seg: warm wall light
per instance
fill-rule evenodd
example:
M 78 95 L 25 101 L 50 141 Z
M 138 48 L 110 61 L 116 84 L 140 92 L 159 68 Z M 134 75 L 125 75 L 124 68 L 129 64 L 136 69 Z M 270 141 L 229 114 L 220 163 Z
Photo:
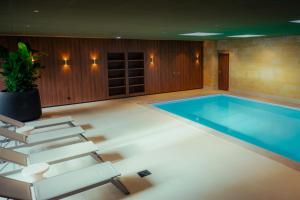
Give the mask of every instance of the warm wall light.
M 96 60 L 97 60 L 94 56 L 92 59 L 92 62 L 93 60 L 92 65 L 97 65 Z
M 150 55 L 150 65 L 154 65 L 154 55 Z
M 68 59 L 66 58 L 62 59 L 64 60 L 64 66 L 68 66 Z
M 199 64 L 199 53 L 196 53 L 196 64 Z
M 92 62 L 91 63 L 91 71 L 97 71 L 98 69 L 98 64 L 97 63 L 98 57 L 97 53 L 92 53 L 90 56 Z
M 63 71 L 65 72 L 70 71 L 70 67 L 68 63 L 69 59 L 67 56 L 63 56 L 63 63 L 64 61 L 63 66 Z
M 93 58 L 92 60 L 93 62 L 92 63 L 91 70 L 93 71 L 97 71 L 98 69 L 97 63 L 96 62 L 96 58 Z

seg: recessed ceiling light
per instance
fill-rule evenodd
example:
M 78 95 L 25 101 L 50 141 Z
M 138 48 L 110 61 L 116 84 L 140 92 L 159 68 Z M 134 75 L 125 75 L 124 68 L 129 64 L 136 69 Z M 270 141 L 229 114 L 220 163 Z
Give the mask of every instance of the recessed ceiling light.
M 39 13 L 41 11 L 37 10 L 33 10 L 34 13 Z
M 178 35 L 189 36 L 210 36 L 221 35 L 224 33 L 215 33 L 201 32 L 196 32 L 192 33 L 188 33 L 180 34 Z
M 121 36 L 117 36 L 116 39 L 121 39 Z
M 266 35 L 249 34 L 244 34 L 242 35 L 236 35 L 228 36 L 226 37 L 237 38 L 245 38 L 258 37 L 262 37 Z
M 288 21 L 291 23 L 300 23 L 300 20 L 291 20 L 293 21 Z

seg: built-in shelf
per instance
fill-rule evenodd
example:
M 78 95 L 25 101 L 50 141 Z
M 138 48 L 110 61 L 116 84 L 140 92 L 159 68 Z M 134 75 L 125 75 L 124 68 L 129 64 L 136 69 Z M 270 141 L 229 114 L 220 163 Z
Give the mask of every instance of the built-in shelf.
M 143 85 L 145 84 L 133 84 L 135 85 L 130 85 L 130 87 L 145 86 Z
M 121 97 L 125 97 L 126 95 L 126 89 L 125 87 L 123 88 L 113 88 L 109 89 L 109 96 L 112 97 L 118 98 Z
M 118 62 L 124 62 L 126 60 L 108 60 L 109 63 Z
M 125 79 L 125 77 L 119 77 L 115 78 L 107 78 L 110 80 L 116 80 Z
M 144 78 L 144 76 L 133 76 L 129 77 L 129 79 L 140 78 Z
M 108 71 L 124 71 L 126 69 L 108 69 Z
M 128 70 L 144 70 L 144 68 L 140 67 L 138 68 L 128 68 Z
M 125 53 L 121 52 L 113 52 L 107 54 L 108 72 L 108 79 L 109 81 L 108 86 L 109 86 L 108 90 L 109 96 L 125 96 L 126 94 L 126 67 Z
M 135 93 L 143 93 L 144 91 L 144 85 L 140 86 L 135 86 L 129 87 L 129 94 L 131 95 Z
M 109 95 L 111 99 L 122 98 L 126 97 L 128 95 L 124 94 L 110 93 L 110 95 Z
M 128 52 L 127 57 L 127 58 L 129 61 L 132 60 L 139 60 L 144 61 L 144 53 L 142 52 Z
M 142 52 L 132 52 L 128 53 L 128 81 L 129 89 L 128 91 L 130 96 L 134 96 L 144 94 L 144 53 Z
M 144 62 L 144 59 L 134 59 L 136 60 L 132 59 L 134 60 L 128 60 L 129 62 L 133 62 L 140 61 Z
M 127 86 L 123 85 L 121 86 L 111 86 L 108 88 L 125 88 Z
M 128 95 L 132 97 L 135 96 L 145 95 L 145 92 L 136 92 L 134 93 L 130 93 L 132 94 Z
M 114 61 L 125 61 L 125 53 L 121 52 L 110 52 L 112 53 L 108 53 L 107 57 L 107 61 L 109 62 Z
M 109 96 L 112 97 L 137 96 L 138 95 L 144 94 L 145 90 L 144 81 L 144 52 L 128 52 L 127 54 L 120 52 L 115 53 L 108 53 L 107 57 L 108 71 L 108 88 Z

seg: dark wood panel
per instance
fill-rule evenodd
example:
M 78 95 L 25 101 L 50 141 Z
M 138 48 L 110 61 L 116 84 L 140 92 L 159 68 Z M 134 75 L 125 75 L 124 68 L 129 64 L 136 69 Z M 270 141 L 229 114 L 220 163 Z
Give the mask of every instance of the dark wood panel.
M 151 94 L 160 93 L 161 91 L 161 82 L 162 80 L 160 76 L 161 70 L 161 65 L 160 60 L 161 62 L 160 55 L 160 50 L 159 41 L 145 41 L 144 44 L 146 48 L 144 51 L 145 51 L 145 90 L 146 94 Z M 153 61 L 151 64 L 151 60 Z
M 53 56 L 52 60 L 53 64 L 46 65 L 47 70 L 51 70 L 55 77 L 51 77 L 52 83 L 56 85 L 53 92 L 55 93 L 54 105 L 67 104 L 77 103 L 82 102 L 83 98 L 83 94 L 82 79 L 80 61 L 80 54 L 78 46 L 79 44 L 79 40 L 73 39 L 60 38 L 56 38 L 51 40 L 52 49 L 51 56 Z M 41 85 L 41 90 L 46 96 L 48 92 L 44 88 L 50 83 L 43 80 L 50 74 L 44 73 L 42 77 L 42 81 L 45 81 Z M 64 59 L 67 59 L 67 65 L 64 64 Z
M 229 88 L 229 53 L 219 53 L 218 56 L 218 86 L 220 90 L 228 90 Z
M 160 69 L 161 71 L 160 75 L 161 83 L 161 92 L 168 92 L 192 89 L 199 88 L 203 87 L 202 79 L 203 81 L 202 74 L 203 65 L 202 56 L 202 42 L 170 41 L 161 41 L 159 46 L 160 50 L 161 65 Z M 196 64 L 196 55 L 199 55 L 198 61 Z
M 38 83 L 40 91 L 42 103 L 44 107 L 51 106 L 93 101 L 108 99 L 107 60 L 107 52 L 139 52 L 144 52 L 145 66 L 145 94 L 151 94 L 184 90 L 202 88 L 203 84 L 203 72 L 202 74 L 203 62 L 202 58 L 203 51 L 202 42 L 180 41 L 164 41 L 142 40 L 89 39 L 85 38 L 67 38 L 45 37 L 32 37 L 0 36 L 0 45 L 8 46 L 11 49 L 16 49 L 16 39 L 22 39 L 30 43 L 33 48 L 37 49 L 50 54 L 42 59 L 42 63 L 46 66 Z M 68 59 L 68 66 L 64 66 L 64 58 Z M 93 65 L 93 58 L 96 58 L 96 65 Z M 196 64 L 196 55 L 200 56 Z M 153 64 L 149 63 L 153 57 Z
M 160 53 L 159 51 L 160 65 L 160 72 L 159 76 L 160 82 L 160 92 L 166 92 L 170 90 L 168 86 L 169 85 L 168 82 L 172 80 L 171 79 L 170 74 L 172 70 L 167 68 L 169 68 L 169 62 L 168 57 L 169 59 L 168 52 L 169 52 L 168 43 L 165 41 L 160 41 L 159 44 Z M 164 57 L 164 59 L 161 58 Z
M 176 74 L 178 81 L 178 85 L 176 89 L 181 90 L 186 90 L 190 89 L 191 85 L 190 86 L 191 78 L 192 77 L 194 72 L 192 71 L 193 67 L 191 64 L 191 49 L 190 42 L 186 42 L 180 41 L 177 45 L 177 49 L 179 49 L 179 52 L 176 52 L 177 56 L 176 70 Z
M 80 39 L 80 51 L 81 61 L 80 59 L 81 65 L 82 87 L 83 99 L 81 100 L 85 102 L 92 101 L 101 100 L 107 98 L 107 69 L 105 65 L 106 56 L 104 52 L 104 45 L 105 41 L 96 39 Z M 95 64 L 93 63 L 95 58 Z
M 190 85 L 189 89 L 191 89 L 203 88 L 203 44 L 200 42 L 192 42 L 191 45 L 191 59 L 190 61 L 191 67 L 189 72 L 191 80 L 189 81 Z

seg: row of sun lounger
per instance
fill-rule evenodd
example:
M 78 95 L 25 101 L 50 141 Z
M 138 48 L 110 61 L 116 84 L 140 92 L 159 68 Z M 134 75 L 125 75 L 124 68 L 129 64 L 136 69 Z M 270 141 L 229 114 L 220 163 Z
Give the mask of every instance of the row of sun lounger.
M 81 127 L 74 125 L 74 120 L 70 117 L 63 117 L 37 121 L 33 122 L 25 123 L 0 115 L 0 135 L 6 142 L 13 142 L 17 145 L 9 146 L 0 146 L 0 158 L 5 162 L 19 165 L 20 169 L 2 173 L 0 172 L 0 196 L 7 198 L 31 200 L 37 200 L 56 199 L 66 197 L 104 184 L 111 183 L 124 193 L 129 194 L 128 190 L 119 180 L 120 174 L 113 166 L 111 162 L 103 162 L 100 156 L 96 153 L 98 150 L 97 146 L 87 139 L 84 135 L 84 131 Z M 57 176 L 49 177 L 33 182 L 26 182 L 21 180 L 13 179 L 7 175 L 13 173 L 17 173 L 24 168 L 29 167 L 36 163 L 46 163 L 50 165 L 57 163 L 80 158 L 80 157 L 90 155 L 97 160 L 97 164 L 81 169 L 68 172 Z M 77 138 L 81 141 L 74 144 L 68 144 L 45 150 L 32 153 L 25 153 L 19 150 L 20 148 L 33 146 L 69 138 Z M 38 131 L 50 127 L 54 128 L 47 131 Z

